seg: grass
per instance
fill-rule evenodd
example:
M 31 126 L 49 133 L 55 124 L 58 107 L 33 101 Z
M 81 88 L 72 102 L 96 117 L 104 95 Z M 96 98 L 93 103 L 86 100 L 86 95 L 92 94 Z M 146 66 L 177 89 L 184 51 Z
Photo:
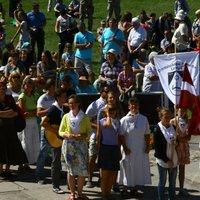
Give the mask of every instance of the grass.
M 174 7 L 174 0 L 121 0 L 121 11 L 122 15 L 126 10 L 132 12 L 133 16 L 137 16 L 141 10 L 146 10 L 147 14 L 153 12 L 157 13 L 157 17 L 164 12 L 169 12 L 174 14 L 173 5 Z M 40 9 L 45 15 L 47 19 L 47 24 L 45 28 L 45 49 L 52 51 L 57 51 L 58 38 L 54 31 L 55 19 L 54 12 L 47 13 L 47 6 L 48 0 L 21 0 L 24 9 L 27 13 L 31 10 L 31 6 L 33 2 L 38 2 L 40 5 Z M 94 12 L 94 17 L 93 32 L 96 37 L 96 30 L 100 23 L 100 21 L 106 17 L 107 0 L 93 0 L 95 9 Z M 9 0 L 1 0 L 2 3 L 6 11 L 6 25 L 7 37 L 6 39 L 8 43 L 17 29 L 10 23 L 12 19 L 8 17 L 8 6 Z M 93 48 L 93 67 L 95 72 L 97 73 L 100 66 L 99 62 L 100 60 L 100 50 L 96 41 Z M 193 22 L 195 10 L 200 9 L 200 0 L 187 0 L 190 7 L 189 16 Z M 71 0 L 64 0 L 67 6 Z M 18 39 L 16 39 L 15 44 L 17 43 Z

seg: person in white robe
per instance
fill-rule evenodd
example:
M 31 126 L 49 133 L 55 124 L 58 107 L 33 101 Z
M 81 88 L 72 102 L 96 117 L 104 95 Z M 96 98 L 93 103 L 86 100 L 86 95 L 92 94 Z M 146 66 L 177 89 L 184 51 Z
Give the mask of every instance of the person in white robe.
M 127 193 L 127 189 L 130 189 L 131 195 L 138 196 L 139 194 L 135 186 L 140 185 L 151 184 L 151 175 L 150 171 L 149 154 L 148 156 L 149 150 L 150 131 L 149 124 L 147 118 L 143 115 L 139 113 L 139 103 L 137 97 L 133 97 L 129 99 L 128 105 L 129 111 L 127 115 L 121 119 L 121 129 L 120 136 L 123 148 L 122 149 L 122 159 L 120 163 L 120 171 L 118 175 L 118 181 L 119 185 L 123 185 L 124 187 L 123 191 Z

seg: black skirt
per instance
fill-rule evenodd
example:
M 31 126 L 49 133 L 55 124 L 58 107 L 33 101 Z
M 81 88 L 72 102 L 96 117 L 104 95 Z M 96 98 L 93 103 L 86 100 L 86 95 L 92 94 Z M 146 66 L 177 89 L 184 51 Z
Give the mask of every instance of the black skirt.
M 12 119 L 8 119 L 4 118 L 5 119 L 0 118 L 0 163 L 3 164 L 18 165 L 26 163 L 28 163 L 26 155 L 21 145 L 21 143 L 19 139 L 18 138 L 16 129 L 15 125 L 15 121 L 12 117 Z
M 102 170 L 106 170 L 117 171 L 120 169 L 119 160 L 120 162 L 120 150 L 118 145 L 105 145 L 101 144 L 98 157 L 98 167 L 102 169 Z

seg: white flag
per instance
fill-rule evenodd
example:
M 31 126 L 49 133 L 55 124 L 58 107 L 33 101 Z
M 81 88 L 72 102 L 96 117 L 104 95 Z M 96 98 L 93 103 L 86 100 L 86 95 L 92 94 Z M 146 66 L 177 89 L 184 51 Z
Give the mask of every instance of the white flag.
M 184 63 L 187 62 L 189 71 L 197 94 L 198 96 L 199 94 L 199 52 L 185 52 L 183 53 L 177 53 L 161 55 L 158 55 L 154 57 L 155 64 L 158 75 L 162 86 L 164 91 L 168 97 L 174 104 L 178 104 L 179 102 L 181 88 L 182 78 L 184 67 Z

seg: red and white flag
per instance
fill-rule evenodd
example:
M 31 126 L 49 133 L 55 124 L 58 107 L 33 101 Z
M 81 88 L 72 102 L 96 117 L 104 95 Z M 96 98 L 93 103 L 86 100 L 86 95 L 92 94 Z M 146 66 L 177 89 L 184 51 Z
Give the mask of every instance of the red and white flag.
M 178 107 L 181 108 L 188 109 L 192 112 L 192 116 L 190 122 L 189 128 L 189 132 L 194 135 L 200 135 L 200 104 L 199 99 L 196 92 L 195 88 L 192 81 L 190 73 L 188 69 L 187 63 L 185 63 L 184 66 L 183 76 L 181 88 L 180 98 L 179 105 Z

